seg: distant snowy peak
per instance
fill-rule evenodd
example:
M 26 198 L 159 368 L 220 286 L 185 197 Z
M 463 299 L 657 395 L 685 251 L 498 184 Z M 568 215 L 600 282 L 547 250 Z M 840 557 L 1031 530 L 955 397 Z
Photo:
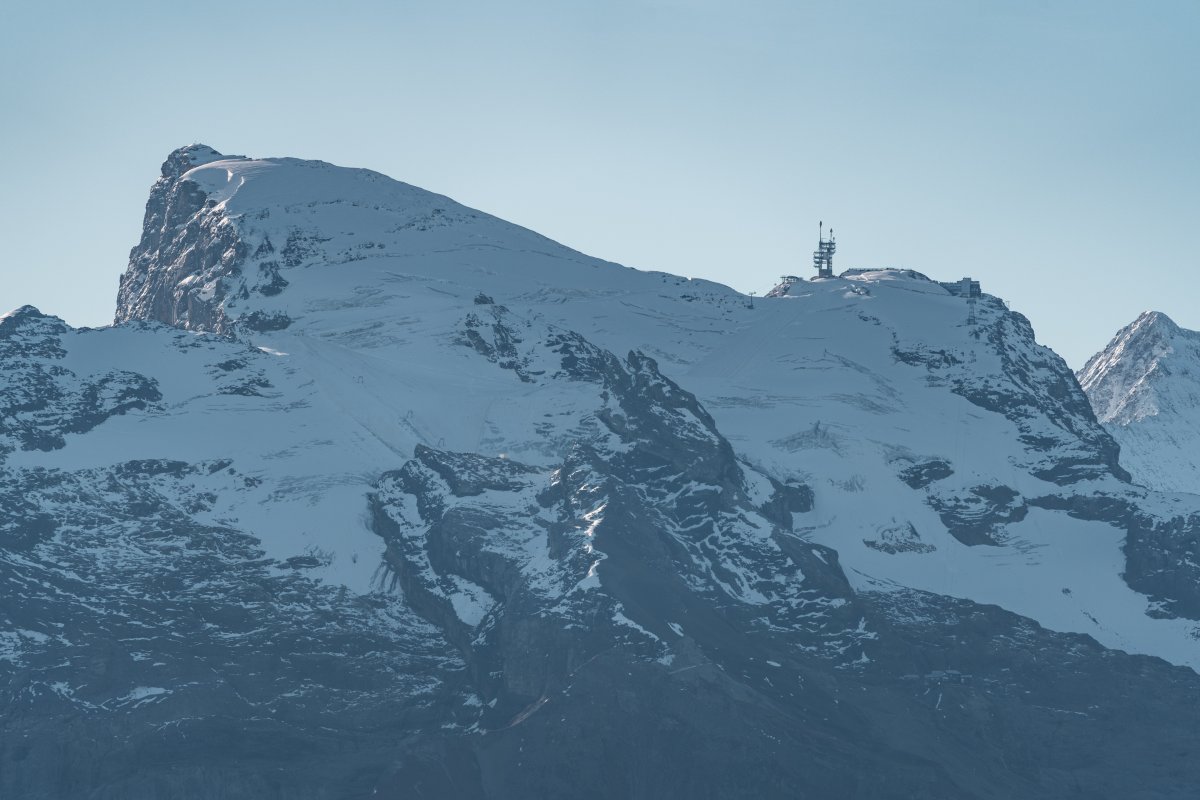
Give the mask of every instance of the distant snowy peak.
M 1133 323 L 1120 330 L 1106 348 L 1091 358 L 1077 376 L 1088 397 L 1099 420 L 1105 424 L 1123 425 L 1161 414 L 1170 414 L 1194 408 L 1200 403 L 1200 333 L 1181 328 L 1161 312 L 1143 312 Z
M 1162 312 L 1145 312 L 1116 335 L 1106 348 L 1091 358 L 1077 376 L 1097 416 L 1121 447 L 1120 461 L 1137 483 L 1163 491 L 1200 493 L 1200 419 L 1194 411 L 1200 407 L 1200 333 L 1180 328 Z

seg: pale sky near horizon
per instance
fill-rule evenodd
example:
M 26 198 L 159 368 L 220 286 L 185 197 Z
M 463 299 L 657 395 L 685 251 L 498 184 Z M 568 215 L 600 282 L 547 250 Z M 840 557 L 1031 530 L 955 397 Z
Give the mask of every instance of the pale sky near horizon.
M 1200 329 L 1200 0 L 1142 3 L 1093 0 L 782 2 L 679 0 L 404 2 L 71 2 L 0 0 L 0 146 L 6 158 L 0 188 L 0 312 L 29 302 L 76 325 L 107 325 L 130 247 L 138 238 L 147 192 L 169 150 L 199 140 L 229 154 L 304 157 L 375 169 L 538 231 L 592 255 L 634 266 L 713 280 L 762 294 L 784 273 L 808 275 L 818 219 L 835 226 L 840 244 L 835 267 L 904 266 L 946 281 L 970 274 L 1031 319 L 1041 340 L 1077 367 L 1142 310 L 1162 310 L 1186 328 Z

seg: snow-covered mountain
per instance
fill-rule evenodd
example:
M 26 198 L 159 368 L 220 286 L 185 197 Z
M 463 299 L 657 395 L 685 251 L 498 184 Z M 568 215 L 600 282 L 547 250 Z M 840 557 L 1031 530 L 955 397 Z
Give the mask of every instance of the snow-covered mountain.
M 1190 556 L 1200 524 L 1200 497 L 1157 493 L 1132 483 L 1070 370 L 998 297 L 979 297 L 972 314 L 956 289 L 909 270 L 853 270 L 833 279 L 787 283 L 756 303 L 724 286 L 604 263 L 501 220 L 373 172 L 308 161 L 228 157 L 199 144 L 171 153 L 147 203 L 144 231 L 120 285 L 114 327 L 79 330 L 27 306 L 0 319 L 0 683 L 10 712 L 0 724 L 0 792 L 23 797 L 1063 797 L 1184 797 L 1200 776 L 1185 748 L 1200 687 L 1200 564 Z
M 1105 349 L 1093 356 L 1077 375 L 1098 417 L 1121 447 L 1121 461 L 1139 483 L 1161 490 L 1200 493 L 1200 362 L 1200 332 L 1182 329 L 1161 312 L 1146 312 L 1120 331 Z

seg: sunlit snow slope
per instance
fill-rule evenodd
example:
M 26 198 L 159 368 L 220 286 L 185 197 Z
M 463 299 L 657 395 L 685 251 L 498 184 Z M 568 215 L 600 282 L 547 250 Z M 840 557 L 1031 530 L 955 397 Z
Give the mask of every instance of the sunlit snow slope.
M 1146 312 L 1120 331 L 1105 349 L 1093 356 L 1077 375 L 1096 412 L 1096 415 L 1121 446 L 1121 461 L 1138 483 L 1161 490 L 1200 493 L 1200 333 L 1181 328 L 1161 312 Z

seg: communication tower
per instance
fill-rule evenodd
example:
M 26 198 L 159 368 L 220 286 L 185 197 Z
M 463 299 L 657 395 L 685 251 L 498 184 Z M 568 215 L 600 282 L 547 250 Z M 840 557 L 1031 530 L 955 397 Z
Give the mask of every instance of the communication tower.
M 833 256 L 836 250 L 836 245 L 832 226 L 827 240 L 823 232 L 823 220 L 819 224 L 819 238 L 818 249 L 813 252 L 813 264 L 817 272 L 817 278 L 833 278 Z

